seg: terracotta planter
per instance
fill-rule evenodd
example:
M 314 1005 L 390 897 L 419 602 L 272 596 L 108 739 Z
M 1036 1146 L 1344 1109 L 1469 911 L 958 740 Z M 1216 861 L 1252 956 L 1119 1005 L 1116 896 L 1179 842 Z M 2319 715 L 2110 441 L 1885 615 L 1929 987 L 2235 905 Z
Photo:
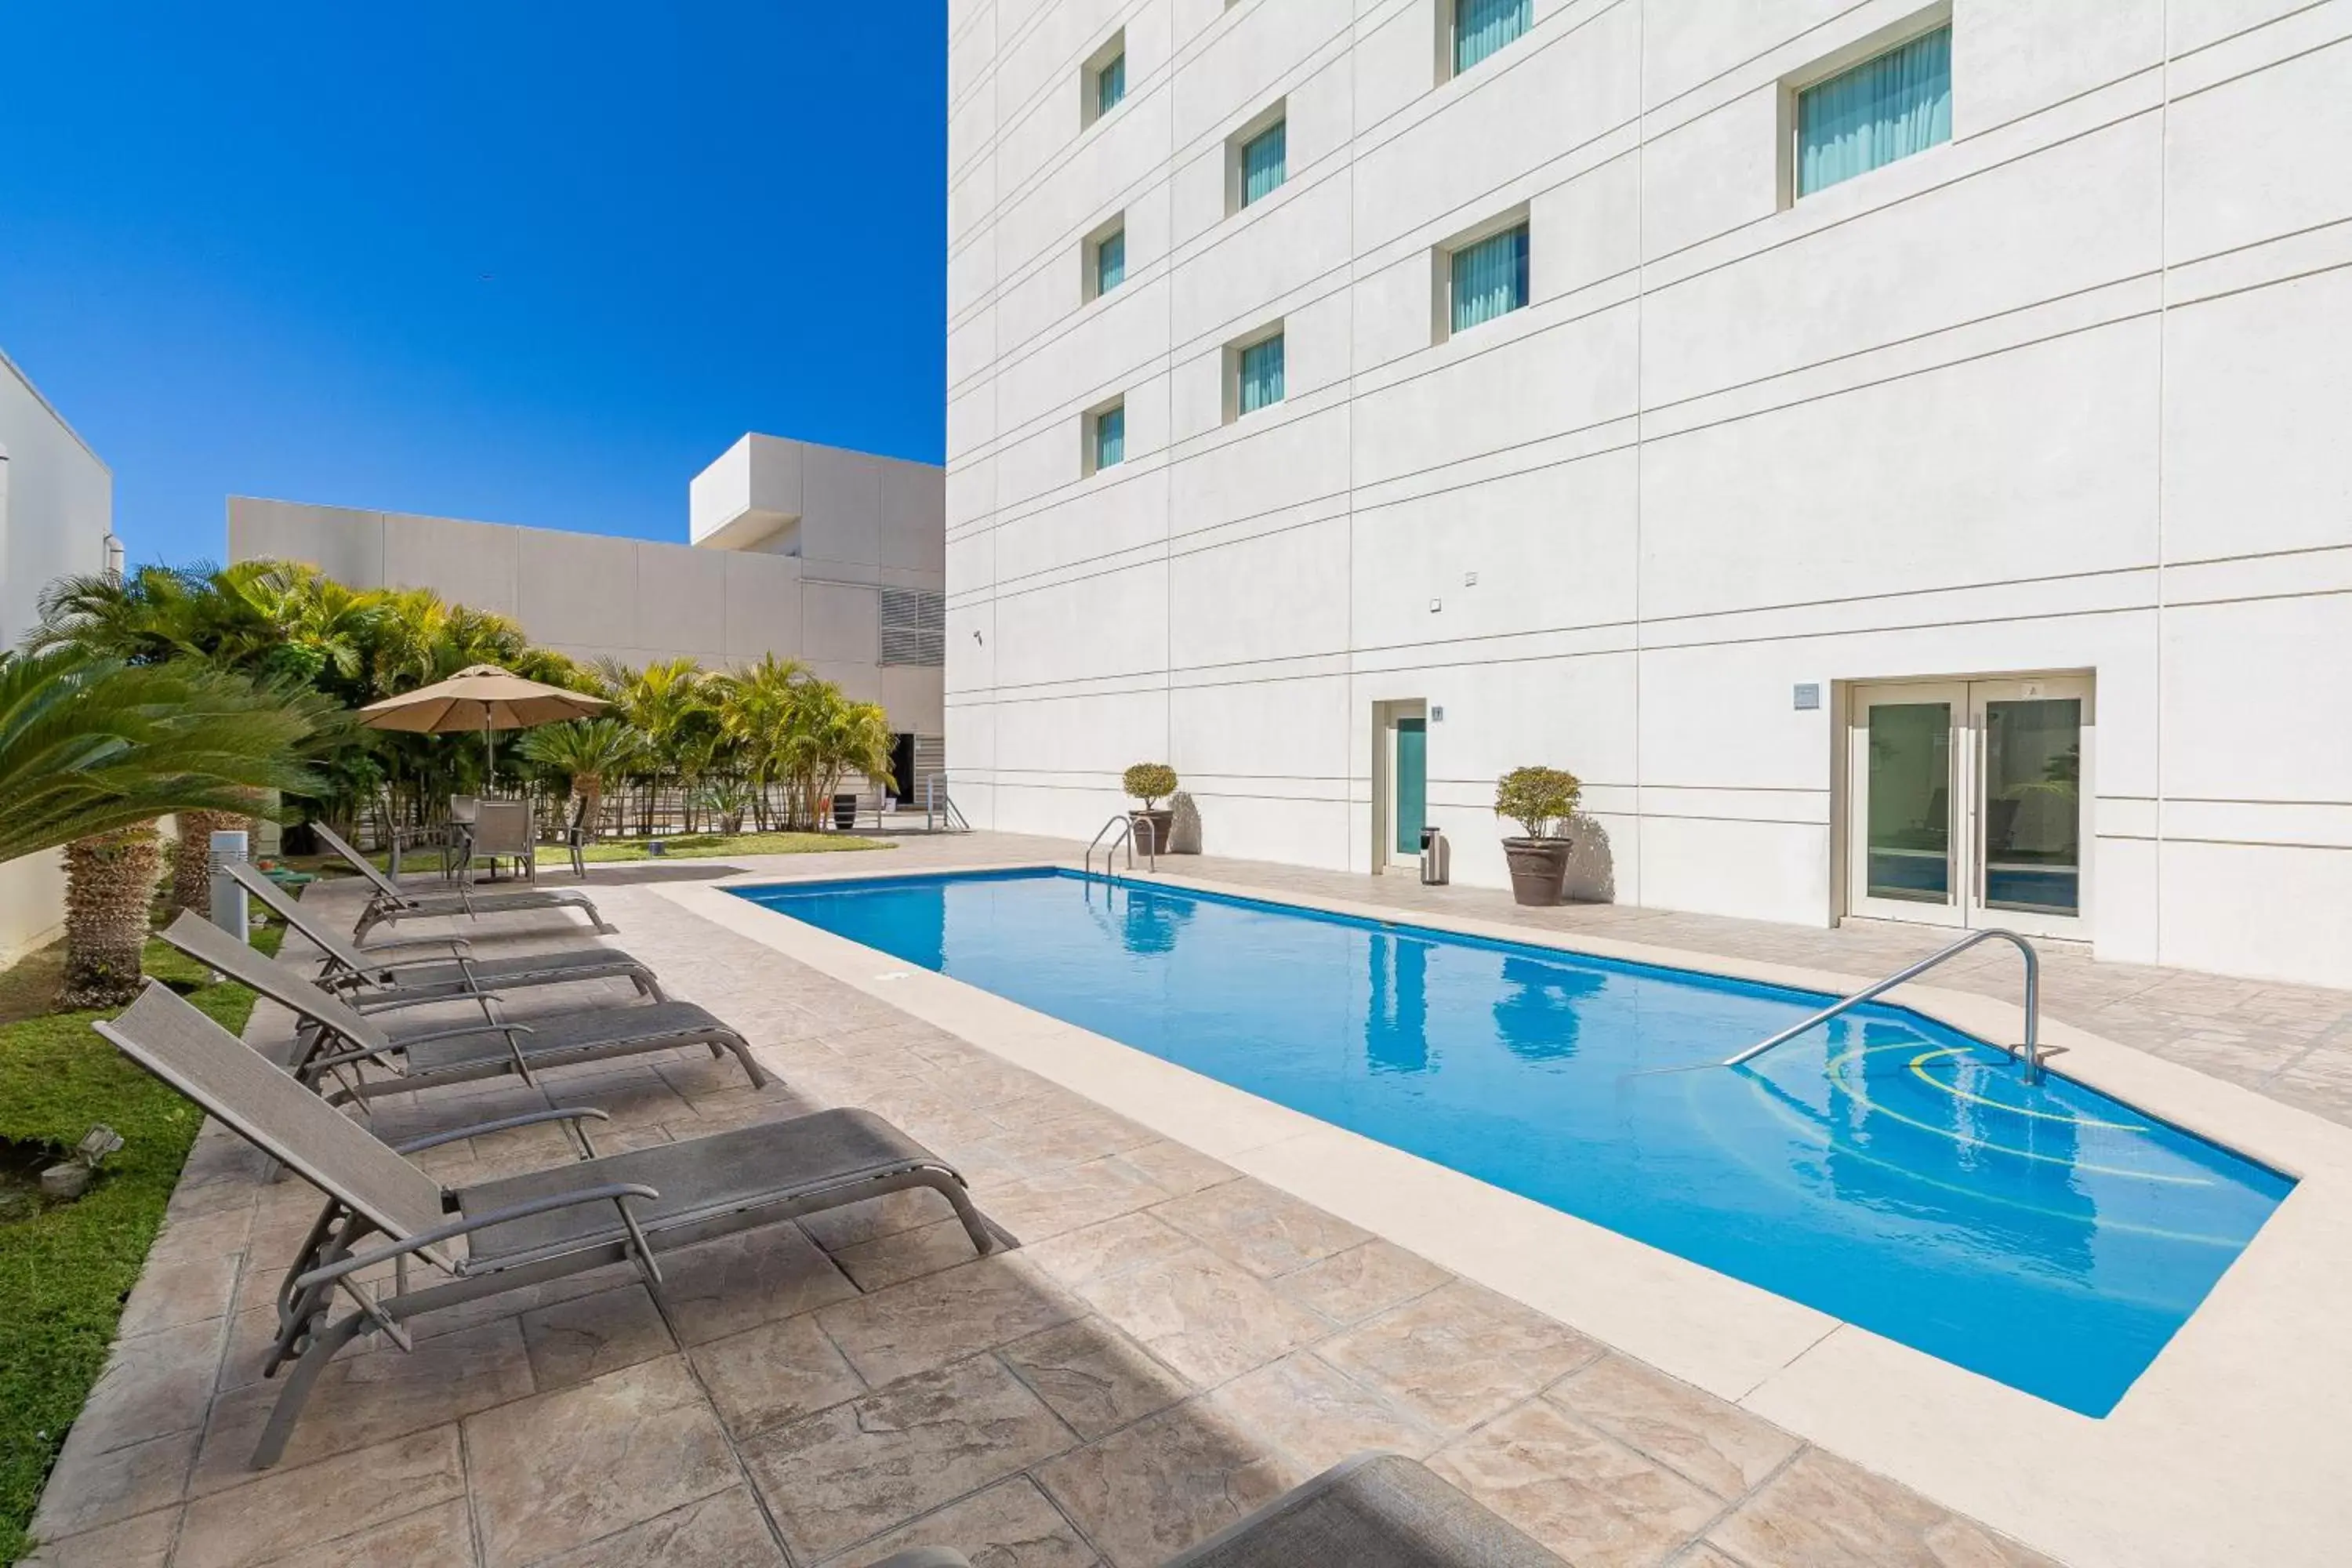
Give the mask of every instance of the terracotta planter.
M 1516 903 L 1523 906 L 1548 907 L 1562 902 L 1572 841 L 1564 837 L 1541 839 L 1516 837 L 1503 840 Z
M 1129 814 L 1134 827 L 1134 842 L 1138 852 L 1170 853 L 1174 815 L 1172 807 L 1147 811 L 1132 811 Z

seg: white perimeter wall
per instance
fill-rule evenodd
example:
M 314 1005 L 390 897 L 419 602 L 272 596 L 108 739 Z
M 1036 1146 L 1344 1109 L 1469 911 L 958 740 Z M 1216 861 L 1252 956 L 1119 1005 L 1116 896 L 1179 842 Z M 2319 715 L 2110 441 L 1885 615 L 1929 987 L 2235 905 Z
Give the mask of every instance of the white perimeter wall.
M 1198 797 L 1211 850 L 1346 868 L 1370 865 L 1373 703 L 1418 697 L 1446 709 L 1429 740 L 1433 817 L 1454 840 L 1457 880 L 1500 883 L 1491 780 L 1521 762 L 1569 765 L 1588 780 L 1618 900 L 1814 924 L 1832 918 L 1832 710 L 1794 711 L 1793 683 L 2072 668 L 2095 671 L 2099 704 L 2091 919 L 2102 956 L 2352 984 L 2352 4 L 2263 0 L 1955 0 L 1953 142 L 1787 207 L 1780 199 L 1778 129 L 1783 79 L 1878 31 L 1931 16 L 1910 3 L 1536 0 L 1534 31 L 1457 80 L 1437 81 L 1435 0 L 953 0 L 950 9 L 948 731 L 959 801 L 979 825 L 1084 836 L 1117 807 L 1123 764 L 1165 757 Z M 1532 307 L 1433 343 L 1433 247 L 1522 203 L 1532 220 Z M 1221 424 L 1221 349 L 1277 317 L 1287 321 L 1288 400 L 1238 425 Z M 1225 216 L 1222 161 L 1232 131 L 1286 98 L 1289 183 L 1242 215 Z M 1079 65 L 1124 27 L 1129 99 L 1082 134 Z M 1124 209 L 1128 282 L 1082 303 L 1079 241 Z M 1083 477 L 1079 414 L 1123 393 L 1128 463 Z
M 0 355 L 0 647 L 13 648 L 38 618 L 37 605 L 41 590 L 56 577 L 102 571 L 111 517 L 111 473 L 11 363 Z M 0 864 L 0 966 L 53 935 L 62 922 L 64 881 L 58 856 L 53 852 Z

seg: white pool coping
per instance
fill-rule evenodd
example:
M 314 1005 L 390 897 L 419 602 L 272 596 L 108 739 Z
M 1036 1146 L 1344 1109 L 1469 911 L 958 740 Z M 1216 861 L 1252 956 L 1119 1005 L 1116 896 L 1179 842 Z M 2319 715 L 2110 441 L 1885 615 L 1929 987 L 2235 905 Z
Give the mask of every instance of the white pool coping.
M 2337 1564 L 2352 1558 L 2352 1130 L 2045 1017 L 2042 1037 L 2066 1075 L 2296 1176 L 2299 1184 L 2109 1416 L 2088 1418 L 1696 1264 L 736 897 L 725 889 L 788 882 L 972 874 L 1066 863 L 1026 860 L 959 868 L 760 872 L 716 883 L 653 885 L 687 911 L 743 935 L 1555 1318 L 2069 1563 L 2125 1568 L 2200 1568 L 2221 1563 Z M 1858 989 L 1864 977 L 1158 873 L 1133 879 L 1387 922 L 1832 994 Z M 1888 998 L 1982 1039 L 2020 1039 L 2022 1010 L 1995 999 L 1913 984 Z M 1990 1327 L 1990 1331 L 2031 1333 L 2031 1322 Z

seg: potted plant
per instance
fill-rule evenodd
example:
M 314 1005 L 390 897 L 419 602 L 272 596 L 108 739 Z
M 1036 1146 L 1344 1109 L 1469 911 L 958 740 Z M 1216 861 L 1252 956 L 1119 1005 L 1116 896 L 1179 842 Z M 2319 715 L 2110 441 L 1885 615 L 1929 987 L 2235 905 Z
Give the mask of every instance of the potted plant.
M 1495 815 L 1518 822 L 1527 836 L 1504 839 L 1515 900 L 1523 906 L 1549 907 L 1562 901 L 1572 841 L 1563 831 L 1580 798 L 1580 780 L 1567 771 L 1539 766 L 1513 769 L 1497 782 Z
M 1158 802 L 1175 794 L 1180 780 L 1173 768 L 1164 763 L 1144 763 L 1129 766 L 1123 774 L 1123 789 L 1129 796 L 1142 802 L 1141 809 L 1130 812 L 1130 821 L 1134 823 L 1138 845 L 1157 853 L 1167 853 L 1173 822 L 1173 811 L 1160 808 Z

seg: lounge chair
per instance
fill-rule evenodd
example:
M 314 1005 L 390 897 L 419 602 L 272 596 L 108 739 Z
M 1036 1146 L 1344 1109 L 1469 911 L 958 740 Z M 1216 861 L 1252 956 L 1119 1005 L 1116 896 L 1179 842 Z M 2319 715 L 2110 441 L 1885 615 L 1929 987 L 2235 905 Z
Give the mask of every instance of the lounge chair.
M 1011 1241 L 979 1213 L 954 1168 L 871 1111 L 842 1109 L 608 1155 L 464 1188 L 447 1189 L 404 1157 L 425 1147 L 520 1126 L 603 1119 L 593 1108 L 551 1108 L 391 1147 L 336 1110 L 161 984 L 152 981 L 126 1013 L 93 1026 L 119 1049 L 322 1193 L 327 1201 L 278 1289 L 279 1331 L 266 1373 L 296 1360 L 251 1461 L 259 1469 L 278 1461 L 320 1371 L 356 1334 L 379 1331 L 407 1350 L 406 1321 L 424 1313 L 614 1264 L 633 1263 L 661 1304 L 660 1257 L 676 1248 L 905 1189 L 928 1186 L 949 1200 L 979 1254 Z M 347 1294 L 353 1309 L 338 1320 L 330 1315 L 338 1293 Z
M 315 944 L 326 959 L 318 982 L 347 995 L 362 1012 L 382 1006 L 406 1005 L 422 999 L 462 997 L 482 990 L 511 990 L 552 984 L 617 977 L 629 979 L 641 993 L 659 1002 L 664 995 L 651 968 L 619 949 L 593 945 L 549 952 L 476 958 L 467 939 L 451 937 L 404 939 L 362 945 L 337 933 L 315 910 L 308 910 L 252 866 L 238 861 L 226 866 L 227 873 L 282 921 Z M 437 958 L 394 956 L 416 949 L 437 950 Z
M 1341 1462 L 1210 1539 L 1167 1560 L 1161 1568 L 1568 1568 L 1562 1560 L 1412 1459 L 1391 1453 L 1367 1453 Z M 933 1547 L 900 1552 L 873 1568 L 971 1568 L 968 1559 L 951 1549 Z
M 311 824 L 318 839 L 372 885 L 372 895 L 352 933 L 354 941 L 362 940 L 373 926 L 410 918 L 465 916 L 470 918 L 544 909 L 578 908 L 589 915 L 594 930 L 604 933 L 613 931 L 586 894 L 578 889 L 543 889 L 536 887 L 480 889 L 460 879 L 448 892 L 420 893 L 408 890 L 394 881 L 321 822 Z M 484 803 L 484 811 L 497 803 Z
M 496 993 L 426 1000 L 478 1004 L 482 1022 L 404 1029 L 356 1010 L 310 978 L 240 942 L 192 911 L 184 911 L 160 935 L 182 952 L 290 1009 L 304 1022 L 280 1066 L 335 1103 L 516 1073 L 530 1083 L 537 1069 L 703 1045 L 718 1058 L 731 1051 L 756 1089 L 771 1081 L 739 1033 L 694 1003 L 669 1001 L 541 1015 L 524 1023 L 505 1019 Z M 372 1065 L 385 1076 L 370 1079 L 364 1069 Z

